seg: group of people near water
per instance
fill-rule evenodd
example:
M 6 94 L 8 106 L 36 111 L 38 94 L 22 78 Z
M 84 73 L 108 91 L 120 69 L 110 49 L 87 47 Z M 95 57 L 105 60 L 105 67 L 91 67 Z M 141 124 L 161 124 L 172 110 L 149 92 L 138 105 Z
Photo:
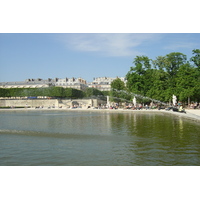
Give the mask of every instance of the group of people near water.
M 193 109 L 199 109 L 200 107 L 200 105 L 197 101 L 196 103 L 192 103 L 188 105 L 188 108 Z
M 92 109 L 117 109 L 122 108 L 120 109 L 138 110 L 144 110 L 157 109 L 159 110 L 164 109 L 168 111 L 171 110 L 179 112 L 185 112 L 182 102 L 178 101 L 178 103 L 165 105 L 158 104 L 154 104 L 152 101 L 150 104 L 143 104 L 139 103 L 136 105 L 135 105 L 132 103 L 124 103 L 123 105 L 119 105 L 119 103 L 105 104 L 97 104 L 99 105 L 95 107 L 90 104 L 89 105 L 83 104 L 85 105 L 79 104 L 74 104 L 71 106 L 66 107 L 66 108 L 71 109 L 81 108 Z M 199 103 L 195 102 L 197 103 L 192 103 L 187 106 L 188 109 L 200 109 L 200 107 Z M 51 105 L 53 106 L 49 105 L 47 108 L 49 109 L 52 108 L 56 108 L 55 104 Z M 35 109 L 41 109 L 45 107 L 42 105 L 40 106 L 36 106 Z M 31 107 L 26 104 L 25 108 L 29 108 Z M 64 108 L 64 107 L 60 105 L 58 108 Z M 15 108 L 15 106 L 10 106 L 11 108 Z
M 98 107 L 94 107 L 97 109 L 117 109 L 121 108 L 122 109 L 137 110 L 146 109 L 146 110 L 150 109 L 154 109 L 160 107 L 157 105 L 151 104 L 149 105 L 145 104 L 147 105 L 137 104 L 139 105 L 135 106 L 132 104 L 130 103 L 129 105 L 128 103 L 122 106 L 118 106 L 120 105 L 118 103 L 114 103 L 111 105 L 103 104 L 99 104 Z M 91 106 L 88 106 L 88 108 L 91 108 Z

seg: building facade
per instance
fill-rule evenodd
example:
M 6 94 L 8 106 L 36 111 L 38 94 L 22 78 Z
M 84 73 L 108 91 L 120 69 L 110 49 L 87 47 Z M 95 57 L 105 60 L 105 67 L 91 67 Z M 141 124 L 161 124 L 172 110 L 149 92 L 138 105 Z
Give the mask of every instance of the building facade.
M 0 82 L 0 88 L 42 88 L 49 87 L 54 85 L 54 81 L 52 79 L 44 80 L 37 78 L 39 79 L 26 79 L 25 81 L 11 82 Z
M 26 79 L 25 81 L 11 82 L 0 82 L 0 88 L 42 88 L 54 86 L 68 88 L 72 88 L 81 90 L 87 87 L 87 84 L 85 80 L 81 78 L 70 78 L 72 79 L 64 78 L 66 79 L 55 78 L 53 79 L 49 78 L 46 80 L 44 80 L 39 78 L 37 79 Z
M 95 88 L 101 91 L 110 91 L 111 89 L 111 85 L 112 81 L 118 78 L 120 78 L 126 85 L 126 79 L 123 77 L 118 77 L 114 78 L 108 77 L 104 77 L 94 78 L 94 80 L 92 82 L 88 83 L 84 79 L 80 78 L 76 78 L 72 77 L 74 78 L 62 78 L 64 79 L 58 78 L 53 78 L 55 79 L 48 78 L 47 80 L 39 79 L 41 78 L 35 79 L 26 79 L 25 81 L 11 82 L 0 82 L 0 88 L 42 88 L 54 86 L 66 88 L 72 88 L 80 90 L 83 90 L 88 87 L 93 88 Z
M 62 79 L 56 78 L 55 85 L 55 86 L 59 86 L 65 88 L 72 88 L 76 89 L 81 90 L 85 89 L 87 87 L 87 83 L 86 80 L 85 80 L 81 78 L 76 78 L 72 77 L 74 78 L 66 78 Z
M 111 89 L 111 85 L 112 81 L 113 81 L 118 78 L 126 84 L 127 81 L 126 81 L 125 77 L 118 77 L 114 78 L 108 77 L 97 77 L 99 78 L 94 78 L 93 81 L 94 82 L 88 83 L 88 87 L 95 88 L 101 91 L 110 91 Z

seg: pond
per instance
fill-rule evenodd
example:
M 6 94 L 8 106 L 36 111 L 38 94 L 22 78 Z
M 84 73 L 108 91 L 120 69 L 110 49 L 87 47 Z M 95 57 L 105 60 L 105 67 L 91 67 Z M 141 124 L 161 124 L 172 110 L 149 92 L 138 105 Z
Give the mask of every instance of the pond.
M 163 112 L 151 112 L 134 111 L 119 113 L 121 112 L 93 111 L 68 111 L 62 110 L 58 111 L 54 110 L 29 110 L 25 111 L 0 111 L 0 165 L 3 166 L 187 166 L 200 165 L 200 127 L 199 123 Z

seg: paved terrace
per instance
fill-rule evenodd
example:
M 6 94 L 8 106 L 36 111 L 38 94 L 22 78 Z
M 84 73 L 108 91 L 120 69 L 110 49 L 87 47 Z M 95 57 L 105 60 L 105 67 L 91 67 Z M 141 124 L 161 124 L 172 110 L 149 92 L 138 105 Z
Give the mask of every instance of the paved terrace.
M 193 116 L 195 118 L 200 120 L 200 109 L 186 109 L 186 111 L 187 115 L 192 117 Z

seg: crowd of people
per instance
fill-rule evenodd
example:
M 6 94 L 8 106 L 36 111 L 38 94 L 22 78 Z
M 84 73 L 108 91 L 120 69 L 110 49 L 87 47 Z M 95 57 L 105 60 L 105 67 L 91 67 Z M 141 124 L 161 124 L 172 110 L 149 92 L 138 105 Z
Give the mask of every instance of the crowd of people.
M 174 105 L 172 104 L 164 104 L 166 105 L 150 103 L 151 104 L 143 104 L 139 103 L 135 105 L 132 103 L 127 103 L 121 104 L 119 105 L 118 103 L 106 104 L 99 104 L 99 105 L 95 107 L 90 104 L 90 105 L 74 104 L 71 106 L 67 106 L 66 108 L 71 109 L 81 108 L 92 109 L 116 109 L 114 110 L 121 108 L 119 109 L 136 110 L 146 110 L 157 109 L 159 110 L 164 109 L 168 111 L 171 110 L 176 111 L 183 112 L 185 108 L 188 109 L 200 109 L 200 107 L 199 103 L 193 103 L 186 105 L 179 101 L 179 102 Z M 52 108 L 56 108 L 55 104 L 51 105 L 53 106 L 49 105 L 47 108 L 49 109 Z M 45 107 L 42 105 L 40 106 L 36 106 L 35 109 L 41 109 Z M 57 107 L 60 108 L 64 108 L 66 107 L 61 105 Z M 29 108 L 31 107 L 26 104 L 27 105 L 23 108 Z M 15 108 L 15 106 L 10 106 L 10 108 Z

